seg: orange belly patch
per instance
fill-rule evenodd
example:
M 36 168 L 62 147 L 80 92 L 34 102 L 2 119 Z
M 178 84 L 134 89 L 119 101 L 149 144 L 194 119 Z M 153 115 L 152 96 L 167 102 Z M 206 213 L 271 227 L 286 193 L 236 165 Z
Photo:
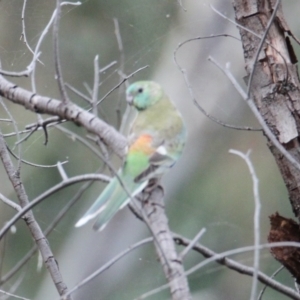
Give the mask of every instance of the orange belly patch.
M 152 142 L 153 139 L 151 135 L 147 134 L 143 134 L 145 135 L 141 135 L 131 146 L 130 145 L 129 152 L 140 152 L 150 155 L 155 152 L 155 149 L 151 146 Z

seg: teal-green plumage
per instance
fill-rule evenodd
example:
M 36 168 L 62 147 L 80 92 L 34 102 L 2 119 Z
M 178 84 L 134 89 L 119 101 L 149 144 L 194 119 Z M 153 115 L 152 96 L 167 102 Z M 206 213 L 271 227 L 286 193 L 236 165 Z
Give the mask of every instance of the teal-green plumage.
M 131 126 L 129 137 L 129 147 L 125 162 L 117 176 L 113 178 L 90 209 L 86 213 L 76 224 L 77 227 L 84 225 L 84 224 L 98 215 L 98 219 L 94 226 L 94 230 L 102 230 L 117 211 L 127 205 L 130 200 L 124 186 L 132 198 L 144 189 L 151 178 L 158 178 L 170 168 L 181 155 L 186 139 L 186 130 L 182 118 L 180 114 L 164 92 L 160 85 L 151 81 L 140 81 L 130 85 L 126 92 L 127 96 L 127 102 L 135 107 L 138 112 L 136 117 Z

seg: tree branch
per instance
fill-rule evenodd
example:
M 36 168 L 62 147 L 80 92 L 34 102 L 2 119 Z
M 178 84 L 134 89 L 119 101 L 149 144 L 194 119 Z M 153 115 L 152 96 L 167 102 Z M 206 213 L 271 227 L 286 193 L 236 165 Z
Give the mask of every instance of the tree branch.
M 148 221 L 151 227 L 154 236 L 155 234 L 154 245 L 165 274 L 165 276 L 168 281 L 171 294 L 173 300 L 192 299 L 190 293 L 187 278 L 184 273 L 184 270 L 181 258 L 176 252 L 175 246 L 172 235 L 168 226 L 168 221 L 164 210 L 163 193 L 162 187 L 157 186 L 148 193 L 143 192 L 144 198 L 142 202 L 142 208 L 147 216 Z
M 25 222 L 29 229 L 34 240 L 37 245 L 42 256 L 45 264 L 50 274 L 58 292 L 60 296 L 64 294 L 69 290 L 64 282 L 61 274 L 59 270 L 57 262 L 54 256 L 50 247 L 49 243 L 43 233 L 39 225 L 36 221 L 31 210 L 24 215 Z M 22 207 L 26 207 L 29 203 L 28 197 L 22 182 L 20 178 L 19 170 L 15 171 L 14 167 L 9 155 L 2 133 L 0 131 L 0 156 L 4 167 L 10 180 L 17 195 L 20 203 Z
M 123 136 L 111 126 L 101 120 L 73 103 L 63 103 L 60 101 L 52 98 L 48 98 L 31 92 L 20 87 L 0 76 L 0 95 L 16 104 L 24 106 L 25 108 L 37 113 L 54 115 L 66 120 L 71 121 L 86 128 L 86 130 L 96 135 L 107 145 L 112 148 L 117 155 L 121 157 L 125 156 L 126 150 L 127 142 L 124 136 Z

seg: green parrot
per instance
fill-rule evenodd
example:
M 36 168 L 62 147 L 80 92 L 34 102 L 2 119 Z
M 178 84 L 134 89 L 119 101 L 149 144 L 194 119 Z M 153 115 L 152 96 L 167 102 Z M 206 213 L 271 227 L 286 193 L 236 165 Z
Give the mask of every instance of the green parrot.
M 126 92 L 126 97 L 128 104 L 134 106 L 137 111 L 137 114 L 130 128 L 129 135 L 129 146 L 126 158 L 123 166 L 118 172 L 118 176 L 114 177 L 106 187 L 93 205 L 74 226 L 79 227 L 85 224 L 90 220 L 98 216 L 98 218 L 93 228 L 96 230 L 102 230 L 116 213 L 120 209 L 127 205 L 132 197 L 134 197 L 146 187 L 150 179 L 158 179 L 170 168 L 171 168 L 180 156 L 184 148 L 186 137 L 186 130 L 181 115 L 165 93 L 160 85 L 151 81 L 139 81 L 130 85 Z M 128 192 L 131 194 L 129 198 Z

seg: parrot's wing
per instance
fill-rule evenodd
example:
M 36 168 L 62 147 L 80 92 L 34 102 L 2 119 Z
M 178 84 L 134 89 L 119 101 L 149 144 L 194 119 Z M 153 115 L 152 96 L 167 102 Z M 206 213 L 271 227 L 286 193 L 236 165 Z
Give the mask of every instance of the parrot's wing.
M 149 161 L 149 167 L 142 172 L 137 176 L 136 176 L 134 180 L 136 183 L 151 179 L 152 178 L 161 177 L 158 175 L 161 175 L 174 165 L 176 159 L 167 154 L 167 152 L 164 146 L 159 146 L 155 152 L 150 156 Z

